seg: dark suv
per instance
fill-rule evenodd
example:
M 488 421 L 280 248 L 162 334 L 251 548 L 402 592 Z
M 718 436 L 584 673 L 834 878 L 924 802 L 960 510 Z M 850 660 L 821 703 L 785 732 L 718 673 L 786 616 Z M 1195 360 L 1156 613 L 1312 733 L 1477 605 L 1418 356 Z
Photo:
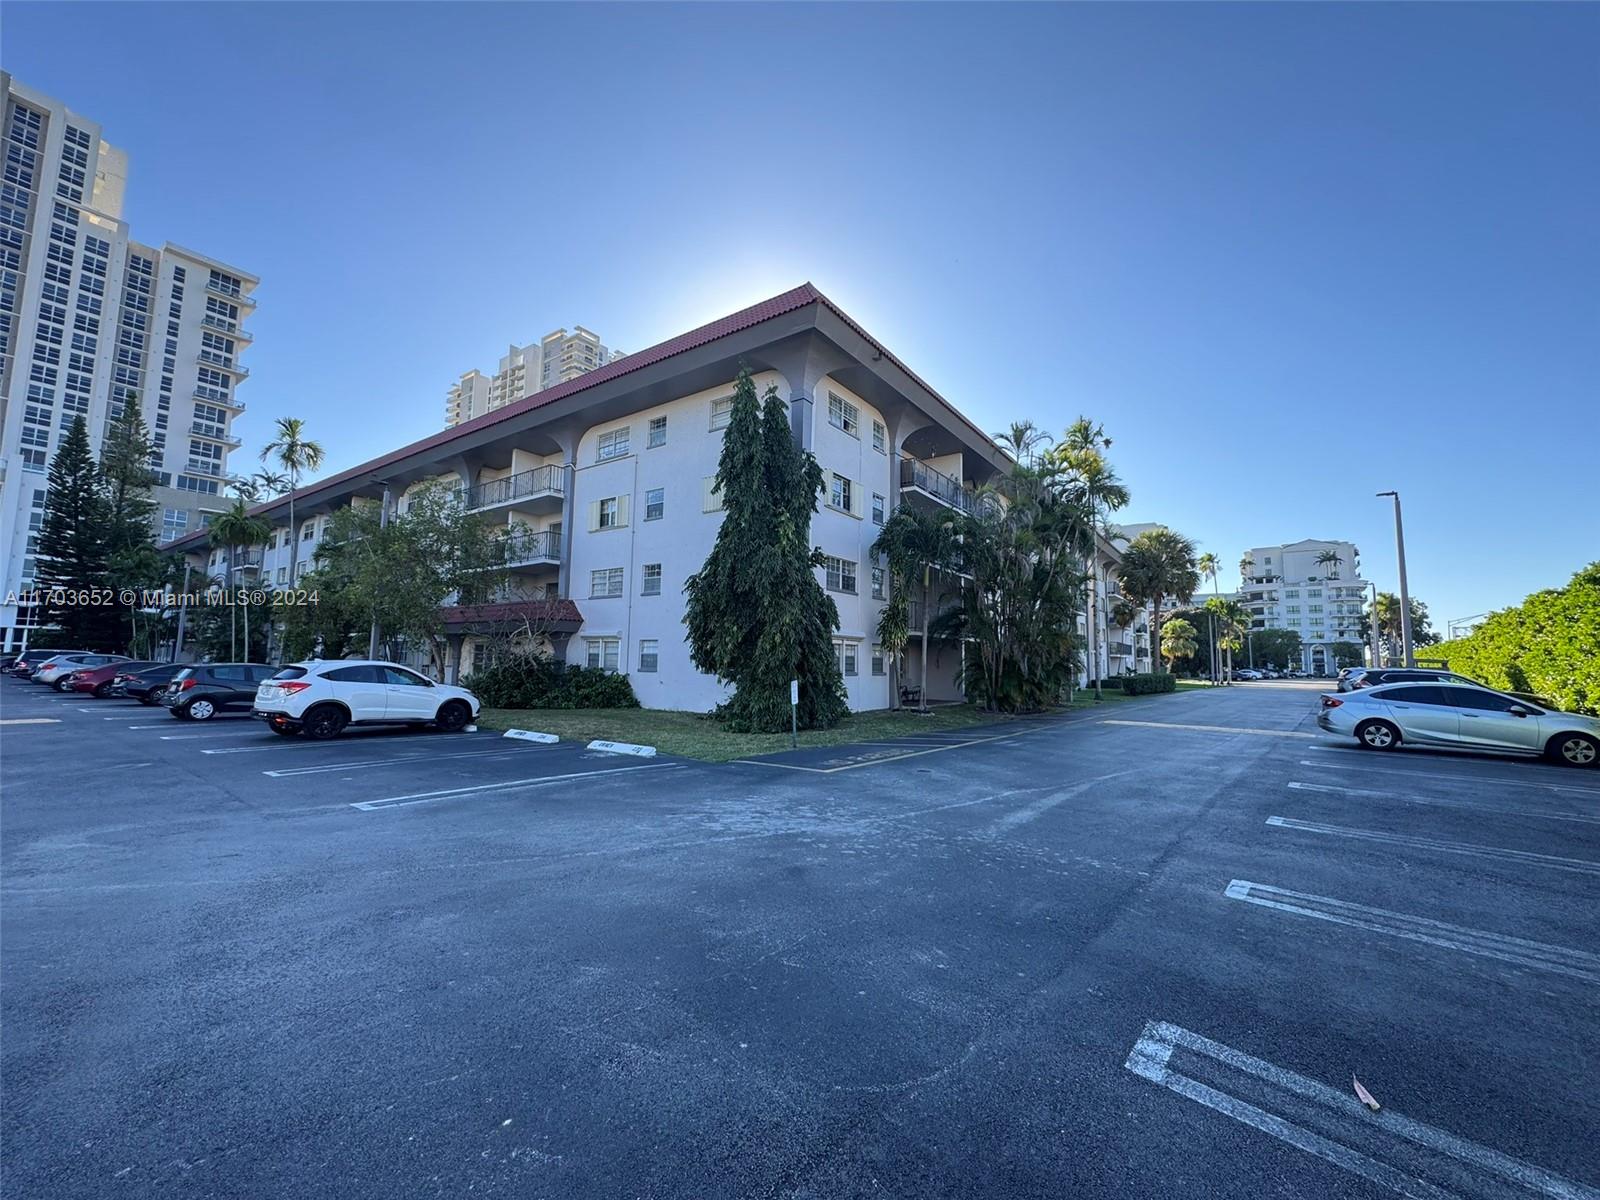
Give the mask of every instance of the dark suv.
M 207 720 L 223 711 L 251 712 L 259 684 L 272 677 L 278 669 L 264 664 L 240 663 L 210 663 L 185 667 L 176 674 L 166 689 L 157 695 L 158 702 L 171 709 L 173 716 L 182 719 Z
M 1349 674 L 1338 680 L 1337 691 L 1350 691 L 1394 683 L 1449 683 L 1483 687 L 1479 682 L 1443 669 L 1415 668 L 1364 668 L 1351 670 Z

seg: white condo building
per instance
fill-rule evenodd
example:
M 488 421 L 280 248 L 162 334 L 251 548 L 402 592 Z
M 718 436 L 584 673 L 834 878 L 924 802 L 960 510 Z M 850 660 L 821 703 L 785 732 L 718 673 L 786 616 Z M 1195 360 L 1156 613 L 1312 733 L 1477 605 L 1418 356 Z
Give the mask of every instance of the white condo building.
M 1252 548 L 1243 558 L 1241 589 L 1232 596 L 1251 613 L 1251 628 L 1293 629 L 1302 637 L 1302 668 L 1316 673 L 1333 669 L 1332 646 L 1338 642 L 1362 644 L 1360 620 L 1371 585 L 1360 577 L 1359 549 L 1349 541 L 1309 539 L 1293 543 Z
M 4 599 L 32 588 L 50 457 L 77 416 L 84 416 L 96 454 L 109 424 L 129 401 L 140 403 L 154 442 L 159 541 L 198 529 L 217 510 L 230 452 L 240 445 L 231 424 L 243 407 L 236 390 L 248 374 L 240 360 L 252 337 L 243 324 L 254 310 L 255 275 L 170 242 L 157 247 L 136 242 L 122 216 L 128 156 L 102 139 L 100 126 L 0 73 L 4 94 L 5 179 L 0 194 L 0 547 Z M 20 641 L 20 627 L 34 619 L 30 605 L 0 605 L 0 629 L 7 650 Z
M 571 332 L 561 328 L 526 346 L 511 345 L 492 378 L 474 369 L 464 374 L 449 390 L 446 400 L 446 424 L 453 426 L 522 399 L 624 357 L 621 351 L 609 350 L 594 333 L 579 325 Z
M 808 284 L 638 353 L 569 379 L 302 489 L 294 495 L 298 531 L 281 528 L 258 569 L 264 582 L 288 582 L 293 538 L 304 571 L 333 511 L 350 504 L 405 504 L 408 493 L 437 479 L 460 491 L 467 506 L 514 531 L 516 588 L 498 604 L 444 610 L 450 661 L 437 666 L 452 681 L 489 661 L 495 635 L 524 620 L 560 659 L 628 673 L 642 705 L 704 711 L 726 698 L 721 684 L 694 669 L 684 637 L 684 582 L 705 563 L 721 521 L 721 500 L 712 490 L 740 366 L 752 369 L 759 394 L 772 384 L 788 405 L 795 439 L 816 454 L 828 482 L 810 536 L 826 558 L 816 575 L 840 609 L 835 646 L 852 709 L 887 708 L 896 671 L 901 684 L 920 678 L 920 654 L 915 637 L 898 665 L 889 661 L 875 634 L 888 595 L 887 573 L 868 551 L 888 515 L 900 503 L 968 509 L 975 485 L 1006 470 L 1009 461 L 994 443 L 838 307 Z M 960 642 L 935 640 L 929 649 L 930 699 L 958 699 Z M 173 545 L 203 565 L 211 552 L 202 535 L 192 534 Z M 254 510 L 273 522 L 287 521 L 286 497 Z

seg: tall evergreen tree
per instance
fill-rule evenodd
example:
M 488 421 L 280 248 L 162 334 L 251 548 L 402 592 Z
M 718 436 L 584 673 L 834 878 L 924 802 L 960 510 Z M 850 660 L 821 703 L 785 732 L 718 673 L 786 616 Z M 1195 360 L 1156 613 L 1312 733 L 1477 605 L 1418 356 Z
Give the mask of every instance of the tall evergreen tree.
M 832 647 L 832 634 L 838 624 L 837 608 L 815 578 L 821 555 L 810 544 L 810 525 L 824 481 L 815 457 L 795 445 L 786 408 L 773 387 L 767 394 L 764 411 L 747 368 L 740 373 L 714 485 L 721 494 L 725 516 L 705 565 L 685 583 L 688 641 L 695 666 L 736 687 L 721 714 L 732 731 L 782 731 L 789 723 L 788 684 L 800 680 L 799 723 L 808 729 L 835 725 L 846 711 L 842 681 Z
M 47 493 L 37 555 L 37 583 L 43 595 L 43 620 L 62 629 L 62 642 L 77 647 L 99 649 L 121 648 L 116 643 L 120 625 L 115 604 L 99 605 L 87 602 L 89 592 L 108 588 L 108 513 L 84 418 L 78 416 L 59 445 L 49 467 Z
M 158 478 L 150 466 L 153 447 L 137 401 L 130 399 L 108 429 L 100 454 L 100 474 L 106 507 L 107 585 L 119 591 L 127 587 L 142 589 L 155 586 L 163 575 L 163 565 L 154 547 L 156 505 L 150 494 Z M 135 609 L 118 602 L 114 611 L 118 626 L 116 645 L 131 645 L 137 629 Z

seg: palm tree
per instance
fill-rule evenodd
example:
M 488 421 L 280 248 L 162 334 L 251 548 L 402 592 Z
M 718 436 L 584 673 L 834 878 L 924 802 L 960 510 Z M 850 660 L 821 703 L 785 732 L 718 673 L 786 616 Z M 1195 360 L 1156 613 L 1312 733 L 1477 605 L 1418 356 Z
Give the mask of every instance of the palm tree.
M 1029 419 L 1012 423 L 1008 430 L 992 435 L 994 439 L 1015 461 L 1024 466 L 1033 466 L 1038 456 L 1039 447 L 1048 441 L 1048 436 Z
M 1196 569 L 1202 577 L 1209 576 L 1213 584 L 1214 598 L 1218 596 L 1217 576 L 1220 564 L 1216 554 L 1207 551 L 1196 560 Z M 1210 657 L 1211 680 L 1214 685 L 1220 682 L 1219 674 L 1220 670 L 1215 619 L 1211 615 L 1209 627 L 1211 640 Z
M 894 622 L 904 623 L 904 583 L 920 576 L 921 616 L 921 675 L 919 709 L 926 711 L 928 692 L 928 646 L 935 571 L 948 567 L 955 561 L 960 545 L 951 515 L 906 503 L 898 506 L 890 516 L 870 549 L 871 555 L 887 557 L 891 578 L 891 603 L 883 616 L 890 621 L 886 631 L 894 637 Z M 880 618 L 880 637 L 884 629 L 884 620 Z M 890 615 L 898 605 L 901 611 Z
M 1342 558 L 1335 550 L 1328 550 L 1319 554 L 1315 561 L 1318 566 L 1330 566 L 1334 569 L 1327 573 L 1329 579 L 1338 579 L 1338 567 L 1344 562 Z
M 1168 659 L 1168 672 L 1172 671 L 1178 658 L 1186 658 L 1194 654 L 1197 647 L 1197 632 L 1190 622 L 1182 618 L 1175 618 L 1167 622 L 1161 633 L 1160 644 L 1160 652 Z
M 1163 601 L 1170 598 L 1180 603 L 1188 603 L 1199 583 L 1194 543 L 1186 537 L 1164 527 L 1140 533 L 1124 551 L 1120 572 L 1124 588 L 1133 598 L 1153 604 L 1152 645 L 1161 650 L 1162 609 Z
M 1214 623 L 1219 651 L 1226 652 L 1220 667 L 1223 678 L 1231 678 L 1232 666 L 1231 656 L 1233 651 L 1241 646 L 1243 637 L 1250 624 L 1250 613 L 1235 600 L 1215 596 L 1206 602 L 1205 607 Z
M 1254 572 L 1255 562 L 1251 553 L 1247 552 L 1239 561 L 1239 568 L 1242 579 L 1246 583 Z
M 240 546 L 251 546 L 265 542 L 272 532 L 271 524 L 262 518 L 252 515 L 244 498 L 240 497 L 235 500 L 233 507 L 215 517 L 209 526 L 210 542 L 213 547 L 225 547 L 228 553 L 227 586 L 236 603 L 235 572 Z M 234 639 L 237 625 L 237 603 L 230 608 L 230 656 L 237 658 L 237 646 Z M 249 652 L 249 615 L 246 607 L 244 629 L 246 656 Z
M 324 459 L 324 451 L 319 443 L 306 439 L 304 422 L 301 418 L 279 417 L 275 424 L 275 438 L 262 448 L 261 461 L 271 461 L 284 470 L 289 476 L 288 514 L 291 554 L 289 581 L 292 586 L 297 578 L 299 535 L 295 522 L 295 491 L 299 486 L 301 471 L 317 471 Z
M 1109 542 L 1113 535 L 1109 525 L 1109 515 L 1129 503 L 1130 494 L 1094 442 L 1110 445 L 1101 427 L 1091 425 L 1087 418 L 1080 417 L 1067 431 L 1067 439 L 1053 451 L 1053 456 L 1070 476 L 1078 500 L 1087 510 L 1092 534 Z M 1086 616 L 1093 680 L 1097 701 L 1102 694 L 1096 601 L 1101 583 L 1099 546 L 1093 544 L 1088 563 L 1089 588 Z

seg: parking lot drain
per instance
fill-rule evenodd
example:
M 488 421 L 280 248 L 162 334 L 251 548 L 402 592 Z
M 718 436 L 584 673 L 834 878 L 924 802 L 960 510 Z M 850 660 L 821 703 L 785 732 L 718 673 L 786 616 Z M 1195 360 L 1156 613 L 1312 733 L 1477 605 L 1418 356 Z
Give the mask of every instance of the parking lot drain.
M 649 746 L 601 740 L 594 740 L 587 744 L 587 749 L 617 754 L 624 754 L 642 757 L 654 757 L 657 752 L 655 747 Z
M 513 738 L 545 744 L 559 743 L 560 738 L 555 734 L 516 729 L 509 729 L 504 732 L 503 736 L 507 738 Z

